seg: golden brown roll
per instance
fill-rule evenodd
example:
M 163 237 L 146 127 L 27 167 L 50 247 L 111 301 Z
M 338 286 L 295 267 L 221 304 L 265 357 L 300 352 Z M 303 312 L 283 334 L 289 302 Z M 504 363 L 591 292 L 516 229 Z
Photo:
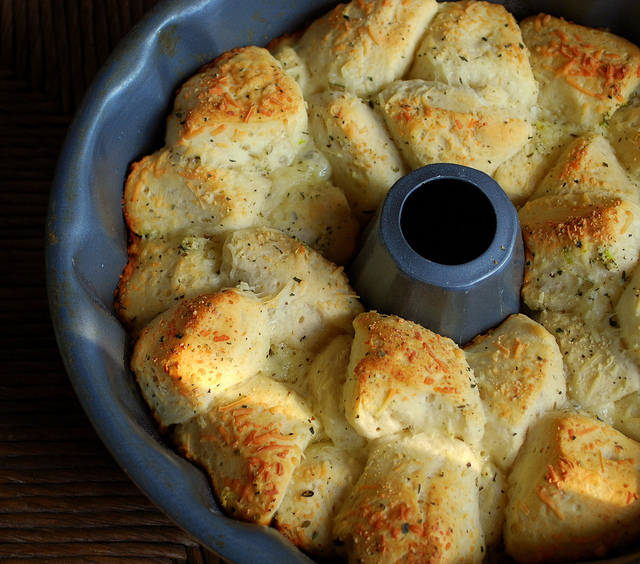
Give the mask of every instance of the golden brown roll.
M 546 14 L 541 14 L 525 19 L 521 24 L 523 39 L 530 52 L 530 60 L 534 75 L 540 84 L 539 105 L 554 119 L 579 124 L 584 127 L 593 127 L 608 119 L 619 106 L 625 103 L 640 82 L 640 49 L 631 43 L 608 32 L 583 26 Z
M 436 0 L 364 0 L 339 4 L 329 13 L 315 20 L 304 33 L 297 45 L 298 52 L 307 65 L 309 72 L 309 82 L 305 96 L 325 90 L 334 90 L 350 92 L 362 97 L 376 93 L 405 74 L 411 63 L 413 55 L 423 33 L 438 8 Z
M 562 406 L 565 401 L 566 385 L 562 355 L 553 335 L 538 323 L 520 313 L 510 317 L 495 329 L 474 339 L 464 350 L 466 359 L 474 372 L 482 402 L 485 407 L 486 421 L 483 443 L 484 450 L 501 470 L 508 470 L 520 447 L 531 424 L 544 413 Z
M 530 200 L 518 211 L 525 245 L 526 260 L 522 295 L 526 304 L 536 310 L 572 311 L 580 307 L 592 309 L 597 308 L 596 318 L 611 310 L 625 283 L 625 274 L 637 264 L 640 252 L 640 208 L 630 200 L 601 193 L 571 193 Z
M 485 544 L 479 516 L 478 485 L 480 466 L 478 458 L 465 443 L 459 440 L 419 433 L 394 435 L 378 440 L 371 453 L 364 472 L 335 520 L 334 533 L 336 542 L 351 562 L 364 564 L 383 562 L 421 562 L 428 563 L 453 562 L 479 564 L 482 560 Z
M 123 207 L 127 225 L 132 232 L 142 236 L 210 236 L 227 233 L 237 229 L 263 224 L 262 216 L 271 188 L 271 182 L 260 174 L 228 169 L 203 166 L 199 161 L 184 162 L 174 156 L 171 150 L 164 148 L 134 164 L 125 184 Z
M 502 5 L 483 1 L 463 0 L 455 2 L 451 1 L 442 3 L 438 12 L 427 29 L 416 53 L 413 64 L 407 76 L 411 79 L 415 78 L 439 82 L 450 85 L 465 85 L 475 89 L 491 86 L 504 90 L 514 104 L 521 105 L 523 113 L 537 103 L 538 85 L 534 78 L 520 29 L 515 19 Z
M 558 160 L 541 181 L 538 187 L 531 196 L 532 199 L 546 196 L 585 192 L 594 193 L 601 192 L 629 199 L 635 203 L 640 202 L 640 193 L 638 187 L 630 178 L 619 162 L 608 140 L 602 135 L 590 133 L 578 137 L 565 148 Z
M 582 315 L 559 312 L 543 311 L 540 318 L 541 322 L 556 338 L 562 354 L 567 372 L 567 387 L 568 397 L 573 400 L 585 410 L 605 418 L 613 403 L 640 389 L 640 368 L 623 344 L 619 330 L 611 325 L 608 318 L 595 322 L 586 323 Z
M 404 157 L 413 169 L 437 162 L 448 162 L 472 167 L 491 175 L 502 162 L 513 156 L 525 145 L 532 133 L 532 127 L 526 116 L 510 107 L 508 99 L 503 91 L 488 87 L 480 91 L 463 85 L 451 86 L 438 82 L 417 80 L 397 81 L 379 94 L 378 101 L 388 127 Z
M 305 103 L 298 85 L 283 69 L 281 65 L 266 49 L 252 46 L 229 51 L 202 68 L 200 72 L 183 84 L 176 97 L 173 110 L 167 121 L 166 144 L 185 159 L 198 161 L 207 167 L 267 171 L 290 164 L 306 140 L 307 118 Z
M 309 98 L 309 117 L 311 130 L 316 144 L 328 158 L 332 165 L 334 181 L 344 190 L 351 207 L 363 223 L 370 220 L 389 189 L 400 177 L 409 172 L 381 117 L 365 101 L 350 93 L 333 91 L 315 95 Z
M 314 555 L 326 558 L 335 556 L 336 548 L 333 539 L 333 520 L 362 471 L 361 464 L 348 451 L 334 447 L 330 442 L 313 443 L 305 450 L 303 462 L 295 468 L 283 499 L 275 516 L 274 525 L 284 536 L 301 549 Z
M 294 471 L 301 463 L 304 451 L 321 427 L 303 398 L 284 385 L 266 376 L 259 375 L 218 393 L 209 410 L 175 427 L 173 438 L 182 453 L 208 472 L 220 506 L 229 515 L 241 520 L 265 525 L 270 524 L 284 497 Z
M 375 312 L 365 312 L 354 320 L 355 333 L 344 391 L 346 416 L 358 433 L 370 439 L 381 437 L 407 429 L 414 433 L 438 431 L 448 437 L 462 438 L 471 445 L 479 446 L 484 430 L 485 416 L 474 376 L 461 349 L 450 339 L 436 334 L 415 323 L 393 316 L 382 315 Z
M 161 426 L 165 427 L 187 421 L 199 413 L 205 412 L 216 396 L 226 389 L 252 377 L 265 366 L 269 348 L 268 319 L 262 301 L 249 291 L 227 290 L 216 294 L 204 294 L 192 299 L 185 299 L 154 319 L 142 332 L 134 348 L 131 364 L 142 393 Z
M 513 466 L 508 481 L 509 502 L 507 506 L 504 536 L 507 553 L 520 563 L 557 562 L 581 561 L 606 557 L 610 551 L 629 545 L 640 533 L 640 445 L 594 417 L 575 412 L 557 412 L 548 415 L 530 432 Z

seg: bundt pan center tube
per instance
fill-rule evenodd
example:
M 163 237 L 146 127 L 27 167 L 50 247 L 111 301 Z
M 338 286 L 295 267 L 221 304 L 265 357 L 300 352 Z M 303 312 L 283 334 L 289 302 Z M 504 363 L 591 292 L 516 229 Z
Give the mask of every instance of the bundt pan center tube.
M 410 319 L 462 345 L 519 310 L 524 264 L 524 251 L 517 211 L 497 182 L 482 171 L 455 164 L 441 163 L 423 167 L 404 176 L 391 188 L 368 229 L 359 252 L 349 270 L 349 278 L 367 308 Z

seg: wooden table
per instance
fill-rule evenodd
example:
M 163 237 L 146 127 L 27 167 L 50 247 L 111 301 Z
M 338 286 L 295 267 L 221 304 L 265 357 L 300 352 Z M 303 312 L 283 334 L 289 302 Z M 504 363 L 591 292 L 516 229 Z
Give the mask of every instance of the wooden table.
M 67 378 L 58 350 L 49 316 L 45 285 L 44 247 L 47 206 L 56 160 L 72 115 L 88 84 L 116 43 L 156 0 L 0 0 L 0 443 L 0 562 L 219 562 L 218 558 L 200 547 L 195 540 L 168 520 L 134 485 L 104 447 L 85 416 Z

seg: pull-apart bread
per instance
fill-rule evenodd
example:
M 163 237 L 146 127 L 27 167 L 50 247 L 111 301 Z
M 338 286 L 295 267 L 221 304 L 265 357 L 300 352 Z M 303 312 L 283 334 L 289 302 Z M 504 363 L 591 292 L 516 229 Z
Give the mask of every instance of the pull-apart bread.
M 443 4 L 431 24 L 427 29 L 421 41 L 408 76 L 414 79 L 424 79 L 454 86 L 465 85 L 475 89 L 494 87 L 505 91 L 513 105 L 521 105 L 523 110 L 531 109 L 537 102 L 538 88 L 517 21 L 501 4 L 463 0 Z
M 494 330 L 473 340 L 464 350 L 465 356 L 475 375 L 480 397 L 485 407 L 486 424 L 483 444 L 487 453 L 496 465 L 504 470 L 509 468 L 525 438 L 528 428 L 540 415 L 565 403 L 566 383 L 562 356 L 554 336 L 539 324 L 524 315 L 519 314 L 510 317 Z
M 625 103 L 640 83 L 638 68 L 640 61 L 640 49 L 633 44 L 608 32 L 585 27 L 548 14 L 540 14 L 526 19 L 521 23 L 522 35 L 530 54 L 530 63 L 535 77 L 540 85 L 538 105 L 551 115 L 588 127 L 594 126 L 609 118 L 618 107 Z
M 436 334 L 412 322 L 393 316 L 385 316 L 372 311 L 358 316 L 354 321 L 355 335 L 351 350 L 348 374 L 344 389 L 344 399 L 347 418 L 362 437 L 373 439 L 411 428 L 417 431 L 440 430 L 446 435 L 460 438 L 472 445 L 478 445 L 482 438 L 485 419 L 474 376 L 461 349 L 451 340 Z
M 337 5 L 332 12 L 315 20 L 304 33 L 296 47 L 309 72 L 309 81 L 306 94 L 329 90 L 345 91 L 364 97 L 375 93 L 405 75 L 414 57 L 415 50 L 426 28 L 438 9 L 437 0 L 371 1 L 360 0 Z
M 116 291 L 115 308 L 132 339 L 131 369 L 158 425 L 179 452 L 207 472 L 219 507 L 230 517 L 274 528 L 307 554 L 329 561 L 455 564 L 489 562 L 570 562 L 616 555 L 640 541 L 640 186 L 640 49 L 619 37 L 541 13 L 519 22 L 500 4 L 473 0 L 353 0 L 339 5 L 298 32 L 275 39 L 265 47 L 239 46 L 206 65 L 180 87 L 168 119 L 164 146 L 133 163 L 123 190 L 123 214 L 129 233 L 128 260 Z M 365 311 L 344 270 L 355 255 L 359 237 L 392 185 L 411 170 L 438 161 L 466 165 L 493 175 L 518 209 L 526 254 L 522 296 L 527 314 L 515 314 L 464 346 L 390 312 Z M 440 210 L 424 208 L 425 222 Z
M 348 554 L 351 561 L 364 563 L 383 562 L 457 562 L 481 563 L 485 545 L 480 522 L 478 482 L 480 474 L 480 463 L 476 454 L 462 441 L 419 433 L 412 435 L 393 435 L 376 441 L 364 471 L 336 518 L 334 534 L 340 549 Z
M 176 96 L 174 108 L 167 121 L 166 143 L 184 158 L 198 160 L 212 168 L 256 169 L 269 170 L 291 163 L 298 152 L 299 146 L 308 140 L 307 117 L 304 100 L 298 84 L 284 72 L 281 66 L 266 49 L 255 47 L 247 47 L 225 53 L 184 84 Z
M 508 480 L 509 502 L 506 509 L 505 540 L 507 551 L 520 562 L 564 562 L 605 557 L 612 548 L 630 545 L 640 532 L 640 445 L 594 417 L 577 412 L 552 412 L 545 416 L 529 434 L 515 461 Z

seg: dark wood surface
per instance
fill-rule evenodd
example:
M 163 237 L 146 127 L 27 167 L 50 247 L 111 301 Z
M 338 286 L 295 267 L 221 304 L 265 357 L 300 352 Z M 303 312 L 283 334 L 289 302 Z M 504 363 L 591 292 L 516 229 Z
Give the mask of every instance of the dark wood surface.
M 218 558 L 200 547 L 193 538 L 170 522 L 135 486 L 106 450 L 85 416 L 67 378 L 58 350 L 49 316 L 45 284 L 44 247 L 47 206 L 56 160 L 74 109 L 108 54 L 155 0 L 0 0 L 0 562 L 219 562 Z

